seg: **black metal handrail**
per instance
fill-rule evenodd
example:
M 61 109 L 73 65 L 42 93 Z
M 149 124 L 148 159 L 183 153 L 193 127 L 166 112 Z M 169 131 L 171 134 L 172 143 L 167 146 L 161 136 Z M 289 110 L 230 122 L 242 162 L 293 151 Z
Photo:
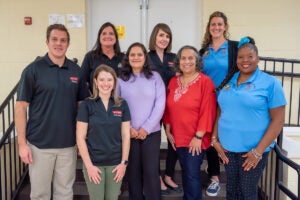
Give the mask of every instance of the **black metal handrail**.
M 300 184 L 299 186 L 300 180 L 300 165 L 289 159 L 283 154 L 281 148 L 277 145 L 275 145 L 274 149 L 278 158 L 278 160 L 276 166 L 276 174 L 280 174 L 282 170 L 282 164 L 284 163 L 288 165 L 288 166 L 292 168 L 297 172 L 298 178 L 298 187 L 297 189 L 298 191 L 296 196 L 286 185 L 283 180 L 283 176 L 275 176 L 275 182 L 279 189 L 284 192 L 287 196 L 293 200 L 299 200 L 300 198 Z M 275 194 L 275 199 L 279 199 L 279 192 L 276 191 Z
M 17 90 L 18 84 L 16 84 L 14 88 L 12 90 L 8 95 L 0 106 L 0 111 L 3 111 L 8 104 L 10 100 L 11 100 L 13 96 L 15 96 Z
M 0 199 L 6 199 L 4 200 L 14 199 L 15 195 L 19 190 L 22 184 L 22 181 L 26 175 L 25 171 L 27 171 L 26 167 L 21 161 L 18 155 L 18 151 L 17 138 L 15 130 L 14 117 L 14 107 L 16 99 L 17 84 L 12 90 L 7 97 L 0 106 L 0 115 L 1 117 L 0 132 L 2 135 L 0 139 L 0 195 Z
M 262 70 L 272 75 L 277 77 L 281 81 L 284 88 L 286 92 L 286 98 L 288 103 L 287 106 L 288 111 L 286 114 L 286 119 L 285 126 L 300 126 L 300 107 L 299 103 L 300 99 L 300 92 L 299 88 L 300 82 L 300 60 L 292 59 L 278 58 L 264 57 L 260 57 L 260 61 L 264 64 L 262 66 L 261 64 Z M 293 111 L 298 111 L 296 115 Z
M 265 169 L 259 185 L 260 195 L 260 199 L 266 200 L 264 199 L 279 200 L 280 198 L 280 191 L 287 196 L 294 200 L 300 200 L 300 186 L 299 165 L 294 162 L 287 157 L 282 152 L 283 133 L 281 133 L 277 139 L 277 143 L 274 148 L 270 153 L 267 165 Z M 286 98 L 288 103 L 286 117 L 285 126 L 294 127 L 300 127 L 300 107 L 299 103 L 300 99 L 300 94 L 299 87 L 296 87 L 295 83 L 300 84 L 300 60 L 292 59 L 277 58 L 265 57 L 260 57 L 262 70 L 276 77 L 281 80 L 283 86 L 286 92 Z M 297 171 L 298 175 L 298 195 L 295 194 L 285 185 L 283 179 L 284 175 L 283 173 L 288 170 L 283 167 L 283 163 Z M 292 113 L 292 111 L 299 111 L 296 113 Z M 273 181 L 275 178 L 275 182 Z
M 268 61 L 275 62 L 273 61 L 278 62 L 282 62 L 291 63 L 300 64 L 300 60 L 298 59 L 292 59 L 282 58 L 266 57 L 260 56 L 260 58 L 259 56 L 260 60 Z

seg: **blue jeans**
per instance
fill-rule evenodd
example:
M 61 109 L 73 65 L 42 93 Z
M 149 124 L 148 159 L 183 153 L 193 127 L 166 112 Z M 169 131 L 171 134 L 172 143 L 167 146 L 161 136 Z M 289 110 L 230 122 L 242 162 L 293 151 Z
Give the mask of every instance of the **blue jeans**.
M 182 179 L 184 194 L 183 199 L 186 200 L 201 200 L 202 198 L 202 190 L 201 171 L 201 166 L 205 152 L 206 151 L 201 151 L 200 155 L 196 155 L 192 156 L 192 155 L 193 154 L 189 153 L 189 148 L 185 147 L 181 147 L 176 149 L 176 150 L 181 167 L 182 171 Z

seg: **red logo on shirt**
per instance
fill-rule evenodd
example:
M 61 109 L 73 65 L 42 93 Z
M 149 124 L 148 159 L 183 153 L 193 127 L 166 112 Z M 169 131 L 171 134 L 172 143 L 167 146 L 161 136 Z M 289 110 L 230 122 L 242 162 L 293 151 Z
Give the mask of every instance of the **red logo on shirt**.
M 174 62 L 170 62 L 169 60 L 168 65 L 169 67 L 173 67 L 174 66 Z
M 78 83 L 79 79 L 78 77 L 70 77 L 71 82 L 76 83 Z
M 121 117 L 122 115 L 122 111 L 120 110 L 113 110 L 112 112 L 114 116 L 116 116 Z
M 257 88 L 255 86 L 255 84 L 250 84 L 250 83 L 246 85 L 246 89 L 248 90 Z

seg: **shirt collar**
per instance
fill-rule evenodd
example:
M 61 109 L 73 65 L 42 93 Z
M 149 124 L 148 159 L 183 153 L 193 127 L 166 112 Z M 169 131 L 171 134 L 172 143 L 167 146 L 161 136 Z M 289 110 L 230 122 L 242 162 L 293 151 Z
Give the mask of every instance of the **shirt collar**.
M 58 67 L 58 65 L 52 62 L 52 61 L 49 57 L 47 52 L 46 55 L 44 57 L 45 61 L 47 62 L 50 67 Z M 68 65 L 68 59 L 65 57 L 64 63 L 62 67 L 60 68 L 64 69 L 68 69 L 69 68 Z
M 114 98 L 111 96 L 109 100 L 109 105 L 112 104 L 114 104 Z M 95 101 L 101 101 L 101 99 L 98 95 L 95 99 Z
M 227 49 L 228 47 L 228 40 L 227 40 L 218 48 L 221 49 Z M 212 45 L 210 43 L 209 48 L 209 49 L 213 49 Z
M 254 82 L 256 78 L 261 72 L 261 71 L 258 66 L 256 69 L 249 79 L 243 83 L 250 83 Z M 238 71 L 233 77 L 230 82 L 231 82 L 231 84 L 235 85 L 237 84 L 237 80 L 240 74 L 240 71 Z

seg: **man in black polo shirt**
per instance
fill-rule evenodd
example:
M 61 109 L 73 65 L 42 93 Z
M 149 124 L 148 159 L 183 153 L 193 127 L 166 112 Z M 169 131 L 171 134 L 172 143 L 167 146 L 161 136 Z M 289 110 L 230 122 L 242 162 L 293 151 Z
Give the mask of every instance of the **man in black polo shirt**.
M 50 199 L 51 195 L 51 182 L 53 182 L 53 199 L 73 199 L 73 192 L 72 187 L 75 179 L 76 159 L 77 157 L 75 145 L 76 141 L 75 136 L 75 124 L 78 102 L 88 96 L 88 91 L 85 83 L 81 78 L 79 66 L 66 58 L 66 52 L 69 45 L 70 37 L 68 31 L 64 25 L 58 24 L 54 24 L 47 27 L 46 43 L 49 50 L 47 54 L 28 65 L 23 72 L 19 84 L 17 96 L 17 101 L 15 109 L 15 120 L 18 137 L 19 150 L 19 154 L 23 162 L 29 165 L 29 171 L 31 186 L 31 199 Z M 27 108 L 29 112 L 27 122 Z

